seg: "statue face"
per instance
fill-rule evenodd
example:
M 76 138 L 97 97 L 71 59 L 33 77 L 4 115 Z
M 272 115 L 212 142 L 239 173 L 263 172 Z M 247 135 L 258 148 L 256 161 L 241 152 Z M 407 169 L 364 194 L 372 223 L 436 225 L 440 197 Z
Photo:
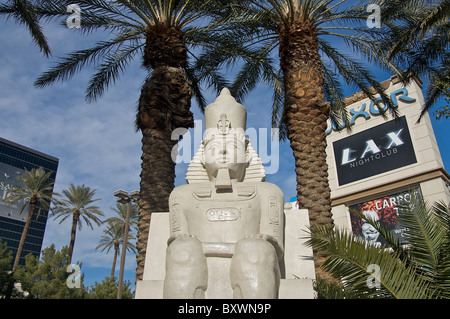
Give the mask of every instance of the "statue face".
M 240 180 L 243 176 L 244 170 L 247 164 L 246 157 L 246 143 L 245 136 L 241 135 L 237 135 L 232 132 L 225 135 L 221 134 L 215 134 L 211 136 L 211 138 L 206 141 L 204 148 L 204 164 L 205 168 L 209 174 L 215 177 L 219 169 L 228 169 L 230 174 L 230 178 Z

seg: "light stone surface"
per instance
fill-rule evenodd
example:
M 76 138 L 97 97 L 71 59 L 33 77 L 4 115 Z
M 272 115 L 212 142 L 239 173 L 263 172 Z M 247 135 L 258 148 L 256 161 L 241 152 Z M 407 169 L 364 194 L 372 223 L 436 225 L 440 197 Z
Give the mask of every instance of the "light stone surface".
M 236 102 L 227 89 L 223 89 L 217 100 L 205 109 L 205 138 L 189 166 L 186 178 L 188 184 L 175 188 L 169 198 L 169 213 L 154 213 L 151 223 L 143 281 L 136 283 L 136 298 L 245 298 L 312 298 L 314 294 L 312 288 L 314 269 L 311 250 L 302 244 L 300 234 L 308 224 L 308 212 L 303 210 L 284 211 L 284 195 L 276 185 L 264 182 L 265 174 L 261 161 L 245 136 L 246 122 L 246 109 Z M 285 228 L 288 232 L 285 243 Z
M 309 225 L 308 210 L 288 209 L 284 209 L 285 232 L 284 244 L 285 252 L 280 264 L 281 276 L 279 292 L 279 299 L 311 299 L 315 296 L 312 284 L 315 277 L 312 249 L 304 245 L 307 234 L 306 230 Z M 150 228 L 145 266 L 144 271 L 143 280 L 136 283 L 135 299 L 163 299 L 163 287 L 165 275 L 165 254 L 168 240 L 170 236 L 169 227 L 169 212 L 153 213 Z M 206 298 L 215 299 L 220 298 L 229 299 L 233 298 L 231 290 L 221 291 L 215 287 L 219 285 L 211 279 L 212 283 L 208 287 L 206 294 Z M 219 258 L 207 257 L 209 267 L 211 260 L 219 260 Z M 229 281 L 228 275 L 222 277 Z

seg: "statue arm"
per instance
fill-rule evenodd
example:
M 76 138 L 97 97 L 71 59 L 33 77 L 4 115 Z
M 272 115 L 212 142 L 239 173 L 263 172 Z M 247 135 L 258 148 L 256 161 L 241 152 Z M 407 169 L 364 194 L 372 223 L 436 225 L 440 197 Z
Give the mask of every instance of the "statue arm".
M 184 214 L 180 211 L 173 211 L 175 212 L 170 211 L 169 217 L 170 225 L 170 236 L 167 242 L 168 247 L 175 239 L 182 237 L 191 237 L 195 238 L 195 236 L 191 235 L 188 230 L 187 221 Z
M 277 251 L 279 258 L 282 256 L 284 248 L 283 247 L 283 239 L 284 235 L 283 231 L 284 219 L 284 196 L 280 189 L 275 185 L 267 183 L 266 187 L 262 191 L 261 219 L 260 224 L 260 233 L 258 237 L 260 237 L 272 243 Z
M 169 245 L 175 238 L 183 236 L 189 236 L 189 232 L 187 220 L 183 211 L 182 200 L 181 196 L 177 196 L 176 189 L 170 196 L 169 201 L 170 205 L 169 208 L 170 235 L 171 234 L 168 243 Z

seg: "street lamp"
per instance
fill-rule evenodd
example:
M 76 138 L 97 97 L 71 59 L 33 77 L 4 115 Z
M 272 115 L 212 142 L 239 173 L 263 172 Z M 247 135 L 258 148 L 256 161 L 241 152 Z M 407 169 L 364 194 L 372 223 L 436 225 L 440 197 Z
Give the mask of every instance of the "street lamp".
M 122 293 L 123 278 L 124 272 L 125 258 L 127 246 L 128 234 L 129 222 L 131 207 L 131 201 L 137 202 L 139 199 L 139 191 L 133 191 L 129 194 L 123 190 L 118 190 L 113 193 L 117 198 L 117 202 L 124 204 L 128 204 L 127 207 L 127 212 L 125 222 L 122 247 L 122 253 L 120 266 L 119 279 L 118 286 L 117 299 L 121 299 Z

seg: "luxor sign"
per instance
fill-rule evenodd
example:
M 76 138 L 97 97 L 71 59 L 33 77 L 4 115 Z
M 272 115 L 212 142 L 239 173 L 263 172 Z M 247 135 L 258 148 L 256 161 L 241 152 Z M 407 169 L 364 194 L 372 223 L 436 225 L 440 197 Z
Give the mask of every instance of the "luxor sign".
M 379 97 L 374 100 L 370 102 L 368 109 L 367 108 L 366 103 L 362 103 L 358 109 L 352 108 L 349 110 L 351 117 L 349 122 L 350 126 L 355 124 L 356 118 L 363 118 L 367 120 L 371 118 L 371 116 L 379 116 L 388 110 L 388 105 L 384 104 L 380 109 L 374 104 L 379 103 L 383 103 L 381 97 Z M 405 88 L 400 88 L 390 93 L 390 99 L 394 108 L 399 107 L 399 101 L 406 103 L 412 103 L 417 100 L 408 96 L 408 90 Z M 345 127 L 345 123 L 342 123 L 340 127 L 336 127 L 335 123 L 331 122 L 331 127 L 326 130 L 325 134 L 331 134 L 332 130 L 337 131 L 342 129 Z
M 339 187 L 346 184 L 412 164 L 417 162 L 411 138 L 407 124 L 406 118 L 404 116 L 385 123 L 348 137 L 333 143 L 333 148 L 338 177 Z

